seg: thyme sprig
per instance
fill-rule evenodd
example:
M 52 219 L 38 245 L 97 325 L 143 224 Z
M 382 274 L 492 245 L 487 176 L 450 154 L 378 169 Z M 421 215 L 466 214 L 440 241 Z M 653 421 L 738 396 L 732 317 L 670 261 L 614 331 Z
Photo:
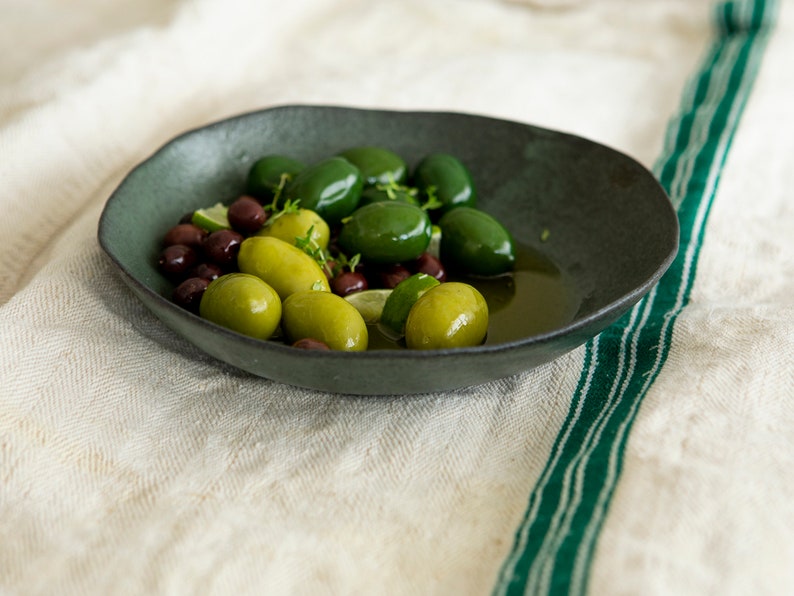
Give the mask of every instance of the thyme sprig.
M 301 199 L 290 200 L 292 199 L 288 199 L 281 208 L 271 212 L 272 213 L 265 223 L 265 226 L 271 226 L 280 218 L 287 214 L 299 212 L 301 208 L 299 204 Z M 272 204 L 269 208 L 273 209 Z
M 436 186 L 428 186 L 425 191 L 427 198 L 423 204 L 422 202 L 421 208 L 426 211 L 430 210 L 437 209 L 443 206 L 443 203 L 438 199 Z
M 420 203 L 420 207 L 426 211 L 440 208 L 444 204 L 438 199 L 436 186 L 428 186 L 422 194 L 419 188 L 397 183 L 390 175 L 388 184 L 376 184 L 375 188 L 380 191 L 385 193 L 390 200 L 398 200 L 398 193 L 401 193 L 414 199 Z
M 350 258 L 340 251 L 333 255 L 320 247 L 313 235 L 314 230 L 314 226 L 311 226 L 304 237 L 296 237 L 295 241 L 295 245 L 302 250 L 316 261 L 327 275 L 332 278 L 337 276 L 347 268 L 352 272 L 360 265 L 361 255 L 357 254 Z
M 329 261 L 329 255 L 320 246 L 314 237 L 314 227 L 313 225 L 309 227 L 305 236 L 295 238 L 295 246 L 296 246 L 310 256 L 323 268 L 324 268 Z
M 265 209 L 275 213 L 279 211 L 278 204 L 285 189 L 287 184 L 291 181 L 292 175 L 285 172 L 280 175 L 279 182 L 274 191 L 273 199 L 270 205 L 265 207 Z

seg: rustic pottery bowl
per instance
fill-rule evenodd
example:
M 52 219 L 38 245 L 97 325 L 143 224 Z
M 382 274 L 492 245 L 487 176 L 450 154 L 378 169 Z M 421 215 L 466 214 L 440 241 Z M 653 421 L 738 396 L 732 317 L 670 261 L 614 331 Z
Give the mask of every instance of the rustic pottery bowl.
M 589 140 L 527 124 L 462 113 L 384 111 L 330 106 L 295 105 L 271 108 L 220 121 L 176 137 L 129 173 L 107 202 L 99 223 L 98 240 L 132 291 L 163 323 L 211 356 L 253 374 L 287 384 L 331 392 L 368 395 L 407 394 L 447 390 L 491 381 L 539 366 L 583 344 L 617 320 L 652 288 L 673 260 L 678 248 L 678 222 L 670 201 L 652 174 L 630 157 Z M 479 207 L 500 219 L 513 234 L 522 251 L 523 274 L 516 277 L 508 300 L 494 306 L 495 331 L 481 347 L 428 351 L 374 349 L 359 353 L 301 350 L 278 342 L 252 339 L 220 327 L 176 306 L 170 299 L 173 286 L 158 271 L 156 263 L 163 233 L 188 211 L 236 198 L 242 193 L 247 172 L 257 157 L 278 152 L 310 163 L 356 145 L 380 145 L 401 154 L 411 166 L 429 152 L 453 153 L 471 169 L 479 194 Z

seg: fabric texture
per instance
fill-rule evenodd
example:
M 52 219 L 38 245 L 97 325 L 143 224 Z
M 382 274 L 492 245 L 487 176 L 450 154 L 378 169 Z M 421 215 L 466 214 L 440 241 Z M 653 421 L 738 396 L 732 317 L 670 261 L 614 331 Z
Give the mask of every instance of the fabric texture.
M 546 594 L 785 594 L 794 590 L 794 300 L 792 125 L 789 106 L 794 86 L 794 2 L 675 0 L 544 1 L 448 0 L 425 2 L 185 0 L 102 3 L 5 0 L 0 22 L 0 288 L 0 592 L 11 594 Z M 180 132 L 241 112 L 290 103 L 472 112 L 512 119 L 582 135 L 632 155 L 656 174 L 678 211 L 682 234 L 678 259 L 652 293 L 602 335 L 548 365 L 482 386 L 419 396 L 355 397 L 303 390 L 251 376 L 213 360 L 166 329 L 129 293 L 96 242 L 97 222 L 106 199 L 130 169 Z

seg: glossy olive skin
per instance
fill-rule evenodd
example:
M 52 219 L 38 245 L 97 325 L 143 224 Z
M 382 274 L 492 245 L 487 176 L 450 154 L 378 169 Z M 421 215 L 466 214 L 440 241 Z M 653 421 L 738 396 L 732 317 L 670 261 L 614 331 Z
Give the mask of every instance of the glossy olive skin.
M 408 167 L 402 157 L 387 149 L 375 146 L 360 146 L 347 149 L 339 154 L 349 161 L 360 170 L 365 185 L 386 184 L 392 183 L 403 184 L 408 178 Z
M 238 255 L 238 267 L 241 272 L 257 276 L 271 286 L 283 300 L 293 293 L 305 290 L 315 290 L 331 292 L 327 277 L 315 260 L 296 246 L 275 237 L 253 236 L 243 240 Z
M 430 289 L 419 298 L 410 310 L 405 327 L 405 336 L 406 346 L 410 349 L 444 349 L 477 346 L 483 342 L 487 334 L 489 320 L 487 303 L 480 292 L 468 284 L 457 282 L 447 282 Z
M 335 225 L 354 211 L 358 205 L 363 187 L 362 175 L 358 168 L 342 157 L 335 156 L 306 167 L 287 186 L 286 197 L 292 200 L 300 200 L 300 207 L 313 210 L 331 226 Z
M 342 250 L 348 254 L 360 254 L 363 261 L 378 264 L 396 263 L 413 260 L 423 253 L 429 244 L 432 231 L 432 225 L 428 216 L 421 208 L 405 203 L 394 201 L 374 203 L 356 210 L 345 223 L 340 233 L 338 241 Z
M 274 192 L 280 184 L 282 175 L 286 174 L 291 179 L 307 166 L 301 161 L 282 155 L 267 155 L 254 162 L 249 171 L 246 181 L 246 192 L 263 202 L 269 201 L 274 197 Z
M 376 186 L 365 187 L 362 192 L 358 207 L 360 208 L 369 204 L 377 202 L 395 201 L 408 203 L 417 206 L 421 205 L 419 199 L 406 190 L 400 189 L 391 189 L 387 190 Z
M 459 207 L 445 214 L 438 222 L 441 229 L 440 252 L 441 261 L 450 268 L 462 273 L 485 276 L 499 275 L 510 271 L 514 268 L 516 256 L 514 240 L 509 231 L 497 220 L 486 212 L 471 207 Z
M 201 298 L 199 309 L 200 316 L 222 326 L 245 335 L 264 340 L 269 339 L 277 329 L 282 315 L 282 303 L 275 290 L 258 277 L 242 273 L 231 273 L 222 276 L 209 283 Z
M 477 193 L 469 170 L 459 159 L 452 155 L 444 153 L 435 153 L 425 156 L 417 165 L 413 174 L 413 184 L 427 195 L 429 187 L 435 187 L 435 196 L 443 205 L 436 210 L 440 216 L 455 208 L 462 206 L 476 207 Z
M 291 344 L 309 338 L 323 343 L 333 350 L 354 351 L 365 351 L 368 345 L 368 333 L 366 324 L 358 310 L 343 298 L 333 293 L 311 291 L 301 291 L 290 295 L 283 303 L 281 326 L 287 342 Z
M 261 236 L 272 236 L 293 244 L 299 239 L 306 239 L 311 229 L 311 237 L 316 247 L 326 251 L 330 236 L 330 230 L 328 224 L 314 211 L 307 209 L 299 209 L 293 212 L 286 212 L 275 217 L 264 226 L 256 235 Z

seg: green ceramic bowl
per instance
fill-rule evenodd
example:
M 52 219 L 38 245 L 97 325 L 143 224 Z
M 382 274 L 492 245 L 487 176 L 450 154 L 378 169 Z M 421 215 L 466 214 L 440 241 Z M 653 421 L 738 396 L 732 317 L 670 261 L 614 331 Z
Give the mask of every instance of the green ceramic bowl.
M 462 113 L 408 112 L 300 105 L 279 107 L 245 114 L 183 134 L 165 145 L 128 175 L 107 202 L 99 223 L 98 240 L 132 291 L 167 326 L 215 358 L 259 376 L 289 384 L 331 392 L 357 394 L 407 394 L 446 390 L 483 383 L 539 366 L 583 344 L 618 319 L 653 287 L 672 261 L 678 248 L 678 222 L 670 201 L 651 173 L 628 156 L 585 139 L 521 123 Z M 430 351 L 379 349 L 376 341 L 368 352 L 356 353 L 305 351 L 276 342 L 251 339 L 214 325 L 174 305 L 170 299 L 172 286 L 156 269 L 162 235 L 186 212 L 240 196 L 247 173 L 254 160 L 268 153 L 284 153 L 309 163 L 358 145 L 379 145 L 401 154 L 411 167 L 431 151 L 453 153 L 470 168 L 479 194 L 479 207 L 504 222 L 520 247 L 519 270 L 514 277 L 486 283 L 493 328 L 485 344 L 472 348 Z

